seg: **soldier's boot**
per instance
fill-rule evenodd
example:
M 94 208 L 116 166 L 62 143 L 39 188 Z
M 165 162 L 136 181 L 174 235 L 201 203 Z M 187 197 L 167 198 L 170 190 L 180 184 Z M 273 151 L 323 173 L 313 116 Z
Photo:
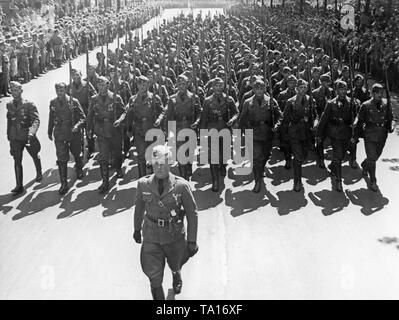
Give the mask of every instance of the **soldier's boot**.
M 100 170 L 103 182 L 102 183 L 98 188 L 100 194 L 102 194 L 106 193 L 109 189 L 109 163 L 106 161 L 101 161 L 100 164 Z
M 192 169 L 192 163 L 188 163 L 186 166 L 188 178 L 189 176 L 190 178 L 193 174 Z
M 16 187 L 10 191 L 16 195 L 21 193 L 24 191 L 23 182 L 23 172 L 22 163 L 14 163 L 15 174 L 16 182 Z
M 324 169 L 326 168 L 325 164 L 324 153 L 324 147 L 322 143 L 318 144 L 317 145 L 317 154 L 318 158 L 317 160 L 317 164 L 319 168 Z
M 180 294 L 182 289 L 183 281 L 182 283 L 181 272 L 182 271 L 178 270 L 180 271 L 172 272 L 173 280 L 172 284 L 173 290 L 175 294 Z
M 84 175 L 83 174 L 83 166 L 82 157 L 80 156 L 75 159 L 76 174 L 77 178 L 78 179 L 82 179 Z
M 351 144 L 350 151 L 350 157 L 349 164 L 352 169 L 358 169 L 359 167 L 359 166 L 356 160 L 357 149 L 357 145 L 355 144 Z
M 335 167 L 336 171 L 336 191 L 341 192 L 343 191 L 342 180 L 342 164 L 339 162 L 340 163 L 336 163 Z
M 37 156 L 33 158 L 34 163 L 36 170 L 36 176 L 35 181 L 38 182 L 42 181 L 43 178 L 42 173 L 42 169 L 41 160 L 38 154 Z
M 128 137 L 124 137 L 123 148 L 123 152 L 125 159 L 129 158 L 130 154 L 130 146 L 131 148 L 130 142 L 130 138 Z
M 362 171 L 362 175 L 365 177 L 369 176 L 368 175 L 368 170 L 367 159 L 365 159 L 361 164 Z
M 294 170 L 294 185 L 293 189 L 295 192 L 299 192 L 300 191 L 302 186 L 301 179 L 301 163 L 297 161 L 294 160 L 293 168 Z
M 219 190 L 219 174 L 218 165 L 211 164 L 210 167 L 211 174 L 212 178 L 212 191 L 214 192 L 218 192 Z
M 165 296 L 164 291 L 162 286 L 158 287 L 155 287 L 157 288 L 151 287 L 151 291 L 153 298 L 153 300 L 165 300 Z
M 336 177 L 336 171 L 335 167 L 334 162 L 332 162 L 328 165 L 328 170 L 329 168 L 330 172 L 331 177 Z
M 118 179 L 123 178 L 124 175 L 122 169 L 122 159 L 121 157 L 116 159 L 115 158 L 116 171 L 116 175 Z
M 87 159 L 88 159 L 92 158 L 94 151 L 94 138 L 87 138 Z
M 58 161 L 58 165 L 59 173 L 60 178 L 61 186 L 59 190 L 59 194 L 61 195 L 65 195 L 68 191 L 69 187 L 68 188 L 67 175 L 67 162 L 63 161 Z
M 220 175 L 224 177 L 225 177 L 227 173 L 226 170 L 227 164 L 221 164 L 220 167 Z
M 378 191 L 378 187 L 376 177 L 376 163 L 374 162 L 370 162 L 369 166 L 370 182 L 370 186 L 369 186 L 372 191 L 376 192 Z
M 261 188 L 261 180 L 263 177 L 263 172 L 262 168 L 258 166 L 254 166 L 253 171 L 255 184 L 254 187 L 252 191 L 255 193 L 259 193 Z
M 285 153 L 285 163 L 284 168 L 288 170 L 291 168 L 291 154 L 287 153 Z

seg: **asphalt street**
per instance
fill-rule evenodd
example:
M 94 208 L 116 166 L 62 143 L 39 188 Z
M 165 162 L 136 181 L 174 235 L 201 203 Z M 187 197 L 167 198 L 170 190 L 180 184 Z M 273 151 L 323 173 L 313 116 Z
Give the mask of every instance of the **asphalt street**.
M 326 170 L 319 169 L 314 162 L 308 162 L 304 170 L 304 192 L 292 192 L 292 171 L 285 170 L 282 154 L 274 150 L 261 194 L 251 193 L 253 183 L 250 176 L 234 176 L 234 169 L 238 164 L 230 164 L 221 192 L 215 193 L 211 191 L 209 166 L 196 167 L 191 184 L 199 208 L 199 252 L 183 269 L 183 291 L 176 299 L 355 299 L 363 298 L 388 299 L 399 298 L 399 194 L 397 185 L 399 176 L 399 135 L 394 133 L 389 136 L 383 155 L 377 165 L 377 175 L 380 192 L 369 191 L 360 170 L 349 169 L 347 161 L 344 166 L 344 193 L 338 193 L 332 189 L 331 180 Z M 96 190 L 100 182 L 99 166 L 93 158 L 84 167 L 85 179 L 76 182 L 72 161 L 69 165 L 70 190 L 64 198 L 58 195 L 59 181 L 54 144 L 46 136 L 50 100 L 55 97 L 54 83 L 61 81 L 69 81 L 67 64 L 23 86 L 23 96 L 37 105 L 42 120 L 38 135 L 42 148 L 41 154 L 44 176 L 42 183 L 34 183 L 35 171 L 31 158 L 25 152 L 23 162 L 26 191 L 15 198 L 9 192 L 15 185 L 12 159 L 6 137 L 6 103 L 10 98 L 1 98 L 0 109 L 0 266 L 0 299 L 151 299 L 149 283 L 142 271 L 139 260 L 140 246 L 133 241 L 133 214 L 138 171 L 134 156 L 123 163 L 124 176 L 122 180 L 111 179 L 112 189 L 105 197 L 100 196 Z M 85 71 L 85 56 L 81 56 L 72 62 L 73 67 Z M 171 288 L 171 274 L 166 268 L 164 285 L 165 291 Z M 362 140 L 358 148 L 358 162 L 366 157 Z M 398 95 L 392 93 L 395 114 L 399 110 Z M 181 10 L 166 10 L 163 14 L 169 18 Z M 156 23 L 154 19 L 144 26 L 144 33 Z M 95 54 L 99 48 L 90 53 L 90 62 L 95 63 Z

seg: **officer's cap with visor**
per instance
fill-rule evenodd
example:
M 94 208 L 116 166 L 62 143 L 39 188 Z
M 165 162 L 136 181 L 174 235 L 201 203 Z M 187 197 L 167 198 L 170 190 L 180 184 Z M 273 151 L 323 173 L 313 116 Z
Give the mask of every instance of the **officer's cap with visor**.
M 297 77 L 296 79 L 295 75 L 291 75 L 287 77 L 287 82 L 295 82 L 296 84 L 297 80 Z
M 15 81 L 11 81 L 10 83 L 10 87 L 11 89 L 14 88 L 22 88 L 22 84 L 19 82 Z
M 66 83 L 62 82 L 57 83 L 55 84 L 55 88 L 56 90 L 61 89 L 65 89 L 67 87 Z
M 151 154 L 151 164 L 154 165 L 155 163 L 162 164 L 169 163 L 167 164 L 172 164 L 173 160 L 172 157 L 172 153 L 169 146 L 165 145 L 158 145 L 153 148 L 153 150 Z
M 297 82 L 297 87 L 303 86 L 307 86 L 308 85 L 307 81 L 306 81 L 302 79 L 298 79 Z
M 261 78 L 257 78 L 254 82 L 253 84 L 253 88 L 261 88 L 265 87 L 265 83 Z
M 98 82 L 101 83 L 105 84 L 109 84 L 109 80 L 105 77 L 104 76 L 100 76 L 98 79 Z
M 337 89 L 345 89 L 347 88 L 347 84 L 346 82 L 341 80 L 337 80 L 336 82 L 335 80 L 335 85 Z
M 378 83 L 374 83 L 376 84 L 373 84 L 371 91 L 372 93 L 376 93 L 379 92 L 385 88 L 380 84 Z
M 331 82 L 331 78 L 329 74 L 324 74 L 320 76 L 320 81 L 323 82 Z
M 149 80 L 146 76 L 142 75 L 140 75 L 137 79 L 139 83 L 144 83 L 149 82 Z

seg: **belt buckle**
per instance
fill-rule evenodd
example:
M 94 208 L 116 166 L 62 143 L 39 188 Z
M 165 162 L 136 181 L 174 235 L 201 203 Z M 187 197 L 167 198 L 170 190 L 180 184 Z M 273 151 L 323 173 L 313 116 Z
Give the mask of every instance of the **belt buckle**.
M 165 220 L 161 219 L 158 219 L 157 222 L 158 227 L 164 227 L 165 225 Z

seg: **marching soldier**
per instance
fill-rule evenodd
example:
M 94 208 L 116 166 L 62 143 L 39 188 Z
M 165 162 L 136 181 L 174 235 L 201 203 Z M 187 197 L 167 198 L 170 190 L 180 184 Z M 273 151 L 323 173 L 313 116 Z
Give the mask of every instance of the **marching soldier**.
M 78 100 L 65 94 L 67 91 L 67 85 L 64 83 L 57 83 L 55 86 L 57 97 L 50 102 L 50 110 L 48 128 L 48 137 L 52 142 L 54 137 L 57 156 L 57 161 L 61 185 L 59 192 L 60 195 L 64 195 L 68 192 L 67 171 L 67 164 L 69 160 L 69 153 L 71 152 L 75 160 L 76 174 L 78 179 L 83 179 L 83 164 L 81 150 L 82 128 L 85 123 L 85 114 Z
M 88 113 L 87 120 L 88 133 L 91 137 L 93 132 L 96 135 L 99 149 L 99 153 L 98 160 L 100 165 L 100 169 L 103 182 L 98 189 L 101 194 L 106 193 L 109 189 L 109 162 L 112 154 L 115 164 L 117 178 L 123 178 L 122 165 L 122 131 L 120 127 L 126 116 L 126 111 L 122 99 L 119 95 L 109 92 L 109 80 L 104 77 L 99 77 L 98 81 L 99 93 L 92 97 L 91 106 Z
M 72 86 L 67 88 L 67 92 L 70 92 L 71 96 L 79 101 L 79 103 L 86 117 L 88 113 L 89 109 L 89 95 L 92 96 L 97 93 L 95 89 L 88 81 L 82 80 L 82 75 L 80 71 L 75 69 L 71 69 L 72 79 Z M 91 158 L 93 151 L 94 153 L 95 142 L 94 137 L 90 137 L 86 131 L 86 135 L 88 152 L 87 158 Z
M 145 138 L 146 132 L 151 129 L 160 127 L 162 121 L 165 115 L 165 111 L 160 98 L 157 94 L 149 92 L 149 79 L 143 75 L 138 78 L 138 84 L 139 92 L 130 98 L 127 113 L 127 126 L 128 134 L 131 138 L 133 135 L 138 155 L 138 163 L 139 177 L 146 175 L 146 166 L 145 153 L 147 148 L 151 145 L 152 141 L 146 141 Z
M 312 90 L 312 94 L 316 104 L 316 111 L 319 118 L 320 118 L 326 106 L 328 100 L 333 99 L 333 90 L 330 86 L 331 82 L 331 78 L 329 74 L 323 74 L 320 78 L 321 85 L 319 88 Z M 316 150 L 318 158 L 318 164 L 319 168 L 325 169 L 324 156 L 324 139 L 322 135 L 316 144 Z
M 192 92 L 188 91 L 189 81 L 185 75 L 179 75 L 177 82 L 178 92 L 170 97 L 167 106 L 167 121 L 176 121 L 176 133 L 178 134 L 180 130 L 188 128 L 195 130 L 197 129 L 200 123 L 201 111 L 201 107 L 199 103 L 199 98 Z M 179 162 L 178 167 L 180 176 L 188 181 L 192 174 L 192 162 L 185 164 Z M 186 141 L 177 141 L 177 150 L 189 139 L 186 136 Z
M 201 129 L 215 129 L 219 131 L 223 129 L 231 128 L 238 117 L 239 113 L 238 109 L 232 97 L 228 96 L 223 92 L 224 88 L 224 81 L 220 78 L 215 78 L 213 81 L 213 94 L 205 99 L 201 116 Z M 212 191 L 217 192 L 219 191 L 219 171 L 222 177 L 226 176 L 226 168 L 227 164 L 224 162 L 223 155 L 223 141 L 221 137 L 219 139 L 219 150 L 213 150 L 211 144 L 211 140 L 209 137 L 208 146 L 208 155 L 212 180 Z M 219 153 L 219 163 L 212 163 L 211 159 L 211 155 L 214 151 Z
M 14 164 L 16 183 L 16 187 L 11 192 L 18 195 L 24 191 L 23 182 L 23 169 L 22 165 L 23 151 L 25 147 L 32 158 L 34 162 L 36 170 L 36 181 L 38 182 L 42 180 L 42 168 L 39 153 L 41 146 L 36 134 L 40 124 L 39 115 L 36 106 L 32 103 L 22 98 L 23 89 L 20 83 L 13 81 L 10 84 L 13 100 L 7 104 L 7 138 L 10 142 L 10 153 L 14 159 Z
M 133 238 L 138 243 L 142 243 L 140 259 L 143 271 L 150 281 L 152 295 L 154 300 L 165 300 L 165 294 L 162 286 L 165 263 L 165 258 L 172 272 L 174 294 L 180 294 L 182 287 L 181 268 L 188 260 L 198 252 L 197 237 L 198 220 L 196 203 L 189 185 L 185 180 L 170 173 L 170 166 L 172 162 L 172 155 L 167 146 L 156 146 L 153 150 L 151 160 L 154 170 L 154 174 L 141 178 L 138 183 L 136 197 L 136 204 L 134 216 L 134 231 Z M 187 239 L 184 225 L 184 216 L 187 221 Z
M 328 136 L 331 142 L 333 154 L 332 155 L 332 162 L 330 166 L 331 170 L 331 175 L 336 179 L 336 189 L 339 193 L 343 191 L 342 182 L 342 163 L 349 148 L 352 137 L 353 122 L 356 112 L 355 104 L 351 103 L 351 99 L 347 95 L 347 85 L 344 81 L 336 80 L 336 87 L 338 95 L 333 100 L 328 101 L 322 114 L 320 120 L 316 133 L 316 140 L 319 145 L 324 137 Z
M 317 124 L 317 114 L 313 104 L 315 104 L 306 93 L 308 89 L 308 83 L 302 79 L 297 80 L 297 94 L 293 97 L 287 100 L 283 115 L 282 126 L 286 128 L 289 139 L 292 152 L 294 158 L 293 162 L 294 176 L 294 191 L 298 192 L 301 191 L 302 185 L 302 165 L 306 159 L 311 146 L 312 137 L 313 135 L 312 130 Z
M 370 184 L 369 186 L 372 191 L 377 192 L 378 188 L 376 176 L 376 162 L 382 153 L 388 134 L 393 132 L 394 127 L 392 123 L 393 117 L 392 111 L 388 104 L 386 99 L 383 98 L 383 86 L 377 83 L 372 86 L 371 93 L 372 97 L 361 105 L 356 121 L 356 140 L 361 136 L 363 137 L 366 151 L 366 159 L 361 164 L 363 176 L 369 175 L 370 179 Z
M 64 42 L 62 38 L 59 35 L 59 31 L 56 29 L 50 41 L 50 44 L 53 50 L 54 54 L 54 61 L 57 68 L 60 68 L 62 63 L 62 59 Z
M 280 123 L 281 113 L 276 100 L 271 100 L 271 98 L 265 94 L 265 83 L 259 79 L 255 81 L 253 86 L 254 96 L 248 99 L 244 102 L 243 109 L 240 115 L 239 124 L 241 129 L 249 128 L 253 128 L 253 171 L 255 183 L 253 190 L 254 193 L 259 193 L 261 188 L 261 182 L 263 178 L 264 167 L 269 159 L 271 154 L 273 137 L 275 132 L 277 132 Z

